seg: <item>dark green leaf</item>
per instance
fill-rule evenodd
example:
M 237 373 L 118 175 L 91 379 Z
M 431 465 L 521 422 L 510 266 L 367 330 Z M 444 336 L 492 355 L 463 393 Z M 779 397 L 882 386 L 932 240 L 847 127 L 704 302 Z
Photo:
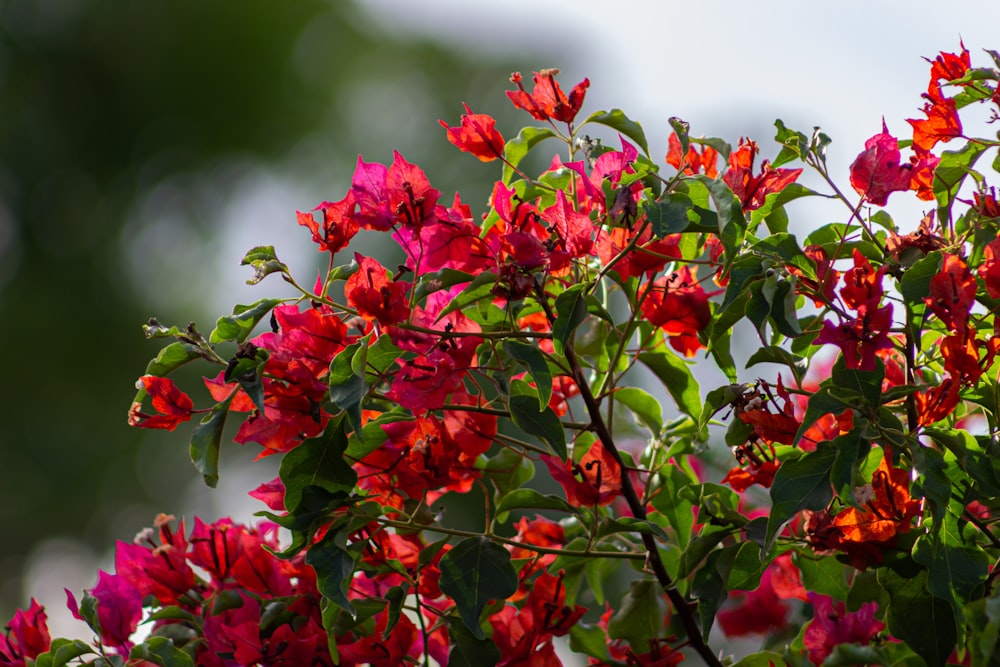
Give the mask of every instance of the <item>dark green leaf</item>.
M 666 610 L 665 601 L 656 582 L 650 579 L 639 579 L 631 582 L 630 590 L 625 594 L 617 610 L 608 622 L 608 638 L 626 640 L 632 647 L 644 647 L 649 645 L 649 641 L 659 636 L 662 619 Z
M 766 552 L 770 550 L 777 535 L 786 523 L 800 511 L 804 509 L 818 510 L 826 507 L 832 497 L 832 490 L 829 477 L 836 455 L 836 449 L 831 446 L 825 446 L 821 444 L 815 451 L 804 454 L 801 458 L 783 462 L 776 473 L 770 492 L 772 503 L 772 509 L 768 520 Z
M 889 603 L 886 613 L 887 628 L 891 635 L 903 641 L 916 653 L 925 659 L 929 665 L 943 665 L 954 648 L 957 637 L 953 612 L 948 602 L 931 594 L 927 589 L 928 580 L 927 571 L 921 568 L 909 568 L 902 572 L 884 566 L 877 571 L 878 581 L 889 594 Z
M 535 383 L 537 388 L 539 403 L 543 405 L 548 405 L 552 392 L 552 376 L 547 364 L 545 356 L 541 351 L 538 346 L 514 340 L 504 340 L 503 345 L 504 351 L 512 358 L 519 362 L 527 369 Z
M 652 352 L 643 352 L 639 354 L 639 361 L 646 365 L 660 381 L 670 394 L 680 411 L 696 419 L 701 415 L 702 406 L 699 386 L 687 363 L 665 348 Z
M 193 667 L 194 663 L 190 655 L 174 645 L 172 641 L 164 637 L 149 637 L 143 642 L 133 647 L 129 654 L 130 660 L 142 660 L 153 663 L 162 667 Z
M 332 531 L 327 533 L 321 541 L 311 546 L 306 553 L 306 563 L 316 571 L 317 586 L 322 595 L 356 619 L 357 612 L 347 595 L 356 564 L 355 556 L 335 543 L 336 532 Z
M 537 398 L 533 396 L 522 395 L 510 397 L 509 405 L 512 419 L 516 426 L 526 433 L 539 437 L 552 449 L 553 453 L 564 461 L 567 455 L 565 432 L 557 415 L 547 406 L 540 412 Z
M 490 600 L 503 600 L 516 592 L 518 585 L 518 575 L 511 563 L 509 551 L 484 537 L 471 537 L 463 540 L 443 556 L 439 565 L 441 590 L 453 600 L 464 623 L 474 637 L 481 640 L 486 638 L 478 618 Z
M 564 499 L 554 495 L 544 495 L 534 489 L 526 488 L 518 488 L 505 495 L 497 505 L 496 512 L 505 512 L 516 509 L 543 509 L 573 512 L 574 510 Z
M 845 566 L 833 556 L 821 557 L 799 555 L 794 561 L 801 573 L 802 583 L 806 590 L 829 596 L 839 600 L 846 600 L 849 590 L 844 575 Z
M 348 438 L 345 432 L 345 419 L 335 418 L 330 421 L 322 434 L 305 440 L 300 445 L 283 456 L 280 466 L 280 477 L 285 486 L 285 508 L 293 512 L 301 500 L 303 489 L 309 486 L 320 487 L 331 492 L 341 491 L 350 492 L 357 481 L 357 474 L 343 456 L 348 445 Z
M 649 155 L 648 144 L 643 130 L 640 124 L 628 118 L 621 109 L 613 109 L 609 111 L 597 111 L 590 115 L 580 126 L 590 123 L 598 123 L 612 128 L 636 142 L 645 154 Z
M 666 194 L 657 202 L 644 204 L 645 213 L 652 226 L 652 230 L 655 236 L 662 238 L 668 235 L 684 231 L 689 225 L 691 221 L 690 215 L 693 205 L 692 201 L 686 194 L 679 192 L 671 192 Z
M 492 667 L 498 663 L 501 657 L 501 651 L 493 640 L 475 636 L 465 625 L 449 617 L 448 622 L 448 636 L 451 643 L 451 649 L 449 653 L 447 667 Z
M 244 344 L 230 361 L 225 371 L 224 377 L 225 383 L 237 382 L 253 402 L 258 411 L 265 413 L 265 394 L 262 380 L 265 366 L 269 356 L 268 350 L 256 347 L 251 344 Z
M 235 395 L 235 391 L 230 396 L 214 406 L 211 412 L 203 417 L 193 430 L 189 446 L 189 452 L 191 460 L 195 467 L 202 475 L 206 485 L 213 488 L 217 485 L 219 477 L 218 463 L 222 436 L 229 409 Z
M 749 368 L 757 364 L 764 363 L 782 364 L 788 367 L 791 371 L 797 383 L 801 385 L 804 373 L 808 368 L 808 358 L 794 354 L 783 348 L 776 346 L 767 346 L 759 349 L 746 361 L 746 367 Z
M 361 431 L 361 404 L 368 391 L 368 387 L 364 375 L 355 373 L 354 366 L 354 360 L 357 355 L 365 355 L 365 347 L 363 343 L 353 343 L 337 354 L 331 362 L 328 379 L 329 385 L 329 400 L 345 411 L 355 432 Z
M 588 285 L 582 284 L 577 284 L 564 291 L 556 300 L 555 307 L 557 316 L 552 328 L 554 348 L 557 354 L 563 354 L 566 346 L 569 342 L 575 329 L 584 321 L 588 313 L 588 309 L 584 291 Z

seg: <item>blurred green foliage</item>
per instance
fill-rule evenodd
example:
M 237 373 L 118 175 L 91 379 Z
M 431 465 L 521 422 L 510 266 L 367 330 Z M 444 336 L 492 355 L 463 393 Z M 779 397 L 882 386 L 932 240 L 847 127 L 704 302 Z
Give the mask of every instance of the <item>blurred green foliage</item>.
M 186 432 L 149 434 L 128 428 L 125 418 L 136 380 L 160 344 L 144 340 L 139 327 L 151 314 L 184 325 L 190 312 L 153 312 L 144 299 L 151 286 L 136 284 L 125 260 L 125 228 L 145 224 L 134 218 L 144 197 L 164 181 L 176 180 L 183 200 L 186 184 L 211 189 L 220 162 L 241 159 L 282 169 L 315 196 L 294 205 L 302 209 L 342 197 L 359 150 L 368 161 L 390 162 L 394 146 L 425 169 L 448 201 L 454 190 L 468 188 L 485 198 L 493 169 L 471 169 L 477 162 L 447 144 L 436 118 L 457 124 L 462 102 L 505 110 L 503 94 L 510 71 L 549 65 L 520 50 L 521 62 L 485 58 L 377 29 L 357 6 L 338 0 L 207 2 L 200 0 L 13 0 L 0 3 L 0 354 L 3 366 L 2 425 L 0 432 L 0 566 L 0 616 L 25 603 L 19 575 L 33 546 L 44 538 L 67 535 L 108 550 L 116 537 L 128 539 L 158 511 L 171 512 L 196 473 L 186 459 Z M 194 228 L 199 238 L 211 239 L 215 210 L 201 211 Z M 283 237 L 294 232 L 294 210 L 274 225 Z M 153 251 L 181 265 L 185 259 L 166 243 Z M 397 122 L 407 113 L 419 114 L 412 128 Z M 192 283 L 190 293 L 197 302 L 206 286 Z

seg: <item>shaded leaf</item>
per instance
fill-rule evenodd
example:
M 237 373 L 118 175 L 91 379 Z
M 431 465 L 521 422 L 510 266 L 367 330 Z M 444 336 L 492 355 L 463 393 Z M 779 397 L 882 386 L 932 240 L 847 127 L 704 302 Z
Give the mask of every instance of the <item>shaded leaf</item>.
M 455 602 L 462 621 L 475 638 L 481 640 L 486 638 L 478 618 L 490 600 L 503 600 L 516 592 L 518 585 L 518 575 L 510 561 L 509 551 L 483 537 L 469 537 L 460 542 L 443 556 L 439 565 L 441 590 Z

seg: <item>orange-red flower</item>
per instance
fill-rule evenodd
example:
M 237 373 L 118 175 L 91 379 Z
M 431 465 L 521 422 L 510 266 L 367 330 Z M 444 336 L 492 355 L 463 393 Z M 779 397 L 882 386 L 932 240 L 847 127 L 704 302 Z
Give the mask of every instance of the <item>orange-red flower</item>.
M 485 163 L 502 157 L 505 143 L 501 134 L 495 127 L 496 119 L 486 114 L 474 114 L 467 104 L 462 103 L 467 113 L 462 116 L 460 127 L 451 127 L 443 120 L 439 121 L 440 125 L 446 129 L 448 140 L 462 151 L 470 153 Z
M 741 139 L 737 149 L 729 156 L 729 167 L 722 180 L 727 184 L 739 200 L 744 211 L 754 210 L 762 206 L 767 195 L 779 192 L 796 180 L 802 169 L 774 169 L 766 159 L 762 164 L 760 173 L 754 177 L 753 170 L 755 157 L 758 152 L 758 147 L 755 141 Z
M 519 89 L 515 91 L 507 91 L 507 95 L 515 107 L 525 110 L 538 120 L 555 120 L 569 123 L 573 121 L 581 107 L 589 84 L 589 79 L 584 79 L 573 87 L 568 98 L 555 79 L 559 69 L 546 69 L 535 73 L 533 78 L 535 85 L 530 95 L 523 87 L 521 73 L 514 73 L 510 79 Z

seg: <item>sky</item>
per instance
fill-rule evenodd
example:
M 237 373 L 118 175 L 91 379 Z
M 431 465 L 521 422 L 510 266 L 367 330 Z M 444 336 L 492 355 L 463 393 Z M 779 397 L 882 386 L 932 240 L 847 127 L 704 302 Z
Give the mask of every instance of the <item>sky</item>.
M 792 2 L 785 0 L 686 2 L 642 0 L 514 0 L 469 2 L 465 0 L 367 0 L 374 17 L 391 28 L 411 34 L 418 32 L 472 49 L 501 53 L 514 41 L 529 46 L 545 45 L 561 56 L 535 67 L 559 67 L 565 87 L 587 76 L 591 83 L 584 112 L 617 106 L 644 126 L 654 158 L 662 160 L 669 130 L 666 120 L 673 115 L 690 123 L 692 136 L 719 136 L 735 144 L 739 136 L 749 136 L 761 144 L 761 158 L 775 155 L 773 122 L 777 118 L 808 136 L 816 125 L 835 140 L 828 152 L 831 170 L 844 176 L 866 139 L 879 132 L 884 117 L 893 136 L 908 137 L 910 129 L 904 118 L 918 118 L 929 70 L 923 57 L 934 58 L 939 51 L 959 52 L 961 39 L 973 54 L 973 63 L 988 64 L 985 48 L 1000 49 L 1000 7 L 994 2 L 957 2 L 947 5 L 925 0 L 841 1 L 833 3 Z

